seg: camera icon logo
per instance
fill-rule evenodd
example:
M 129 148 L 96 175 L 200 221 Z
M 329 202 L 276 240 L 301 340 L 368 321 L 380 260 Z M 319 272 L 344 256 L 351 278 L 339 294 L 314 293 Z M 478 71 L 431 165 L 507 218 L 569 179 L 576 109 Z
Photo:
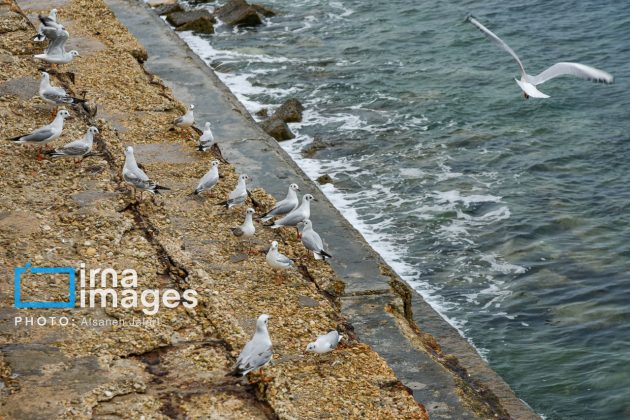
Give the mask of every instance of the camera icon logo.
M 31 268 L 31 263 L 26 263 L 24 267 L 16 267 L 14 270 L 14 306 L 19 309 L 28 308 L 74 308 L 76 303 L 75 290 L 75 269 L 71 267 L 54 267 L 50 268 L 46 267 L 36 268 Z M 24 301 L 21 300 L 21 287 L 22 277 L 29 273 L 32 274 L 65 274 L 68 278 L 68 301 L 58 302 Z

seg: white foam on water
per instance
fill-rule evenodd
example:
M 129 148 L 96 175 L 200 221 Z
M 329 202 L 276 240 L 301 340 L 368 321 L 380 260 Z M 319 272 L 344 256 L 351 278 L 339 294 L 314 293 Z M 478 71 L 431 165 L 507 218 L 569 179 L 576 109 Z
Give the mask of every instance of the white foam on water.
M 527 268 L 517 265 L 505 262 L 501 262 L 497 261 L 497 256 L 494 254 L 487 254 L 489 255 L 484 255 L 479 259 L 490 264 L 490 268 L 493 270 L 503 274 L 522 274 L 526 272 Z

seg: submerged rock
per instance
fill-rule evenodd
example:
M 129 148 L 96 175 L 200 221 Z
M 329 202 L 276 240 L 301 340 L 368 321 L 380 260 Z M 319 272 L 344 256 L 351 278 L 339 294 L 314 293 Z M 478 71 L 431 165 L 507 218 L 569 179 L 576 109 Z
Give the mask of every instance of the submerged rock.
M 316 136 L 313 142 L 304 147 L 301 152 L 304 157 L 311 158 L 319 151 L 327 148 L 329 146 L 318 136 Z
M 328 184 L 332 184 L 333 182 L 333 180 L 331 176 L 327 174 L 326 174 L 318 177 L 316 180 L 320 185 Z
M 304 108 L 300 101 L 294 98 L 290 98 L 283 103 L 275 112 L 273 115 L 274 118 L 278 118 L 288 123 L 291 122 L 302 122 L 302 115 Z
M 220 7 L 215 10 L 215 15 L 225 23 L 231 26 L 253 26 L 260 25 L 262 21 L 255 8 L 247 3 L 245 0 L 229 0 L 224 6 Z
M 177 3 L 173 3 L 175 4 L 169 4 L 161 5 L 157 7 L 154 8 L 154 11 L 159 15 L 168 15 L 172 13 L 184 11 L 182 7 Z
M 214 17 L 206 10 L 196 10 L 194 11 L 176 12 L 168 15 L 166 19 L 171 25 L 175 26 L 177 31 L 183 31 L 190 30 L 202 33 L 214 33 L 214 24 L 216 21 Z
M 179 2 L 176 0 L 147 0 L 147 4 L 152 7 L 156 7 L 160 6 L 177 4 Z
M 276 117 L 272 117 L 260 123 L 261 128 L 268 134 L 274 138 L 279 141 L 288 140 L 295 138 L 295 135 L 291 131 L 285 121 Z

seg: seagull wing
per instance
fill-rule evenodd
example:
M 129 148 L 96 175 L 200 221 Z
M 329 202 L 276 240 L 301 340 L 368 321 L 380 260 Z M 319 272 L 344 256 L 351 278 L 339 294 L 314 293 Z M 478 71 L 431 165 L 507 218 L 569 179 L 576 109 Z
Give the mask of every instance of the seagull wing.
M 535 76 L 528 75 L 528 78 L 531 83 L 535 85 L 541 84 L 554 78 L 565 75 L 570 75 L 591 81 L 601 83 L 612 84 L 614 81 L 614 77 L 610 74 L 606 72 L 583 64 L 567 62 L 561 62 L 553 65 L 539 74 Z
M 299 211 L 296 209 L 282 218 L 278 220 L 274 223 L 274 226 L 294 226 L 301 222 L 305 219 L 303 211 Z
M 241 352 L 235 364 L 234 368 L 244 374 L 248 372 L 264 365 L 270 361 L 272 357 L 272 346 L 258 336 L 256 334 L 245 346 Z
M 525 70 L 523 65 L 520 59 L 512 49 L 502 40 L 495 34 L 470 15 L 467 20 L 475 26 L 490 40 L 494 43 L 500 48 L 507 52 L 515 59 L 519 66 L 523 75 L 526 75 Z
M 47 28 L 44 28 L 43 32 L 50 41 L 50 44 L 46 51 L 47 54 L 52 55 L 63 55 L 65 52 L 65 44 L 67 41 L 69 36 L 68 32 L 62 29 L 53 29 L 52 31 Z
M 305 247 L 310 250 L 315 252 L 319 252 L 323 250 L 323 243 L 320 236 L 314 231 L 311 230 L 306 233 L 302 233 L 302 241 Z
M 36 143 L 44 141 L 48 139 L 54 135 L 54 130 L 50 127 L 44 127 L 37 130 L 21 138 L 21 142 L 25 142 Z
M 275 207 L 270 210 L 269 212 L 262 216 L 263 217 L 272 216 L 276 215 L 287 214 L 293 210 L 297 207 L 295 203 L 285 200 L 281 200 L 283 201 L 278 202 Z
M 283 265 L 290 266 L 294 264 L 293 260 L 292 260 L 286 256 L 278 252 L 276 256 L 276 261 L 279 263 Z
M 55 150 L 56 155 L 57 154 L 71 156 L 82 156 L 89 152 L 91 148 L 85 142 L 82 138 L 69 143 L 60 148 Z
M 42 97 L 47 100 L 54 102 L 58 104 L 63 103 L 72 104 L 74 101 L 72 97 L 68 96 L 65 92 L 61 93 L 53 90 L 47 90 L 42 93 Z

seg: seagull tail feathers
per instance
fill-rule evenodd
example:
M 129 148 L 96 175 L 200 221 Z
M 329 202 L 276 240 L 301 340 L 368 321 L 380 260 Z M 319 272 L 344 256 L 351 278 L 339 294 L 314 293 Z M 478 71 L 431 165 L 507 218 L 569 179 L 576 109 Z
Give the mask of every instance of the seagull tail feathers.
M 60 153 L 55 150 L 46 150 L 42 153 L 45 155 L 51 157 L 56 157 L 63 156 L 63 153 Z
M 238 367 L 236 367 L 231 371 L 229 372 L 224 376 L 241 377 L 243 376 L 247 373 Z
M 328 258 L 332 258 L 332 255 L 323 250 L 322 249 L 319 253 L 323 260 L 326 260 Z
M 156 185 L 152 188 L 152 192 L 153 192 L 156 194 L 160 194 L 160 191 L 165 190 L 170 190 L 170 188 L 158 185 L 159 184 L 154 184 Z

